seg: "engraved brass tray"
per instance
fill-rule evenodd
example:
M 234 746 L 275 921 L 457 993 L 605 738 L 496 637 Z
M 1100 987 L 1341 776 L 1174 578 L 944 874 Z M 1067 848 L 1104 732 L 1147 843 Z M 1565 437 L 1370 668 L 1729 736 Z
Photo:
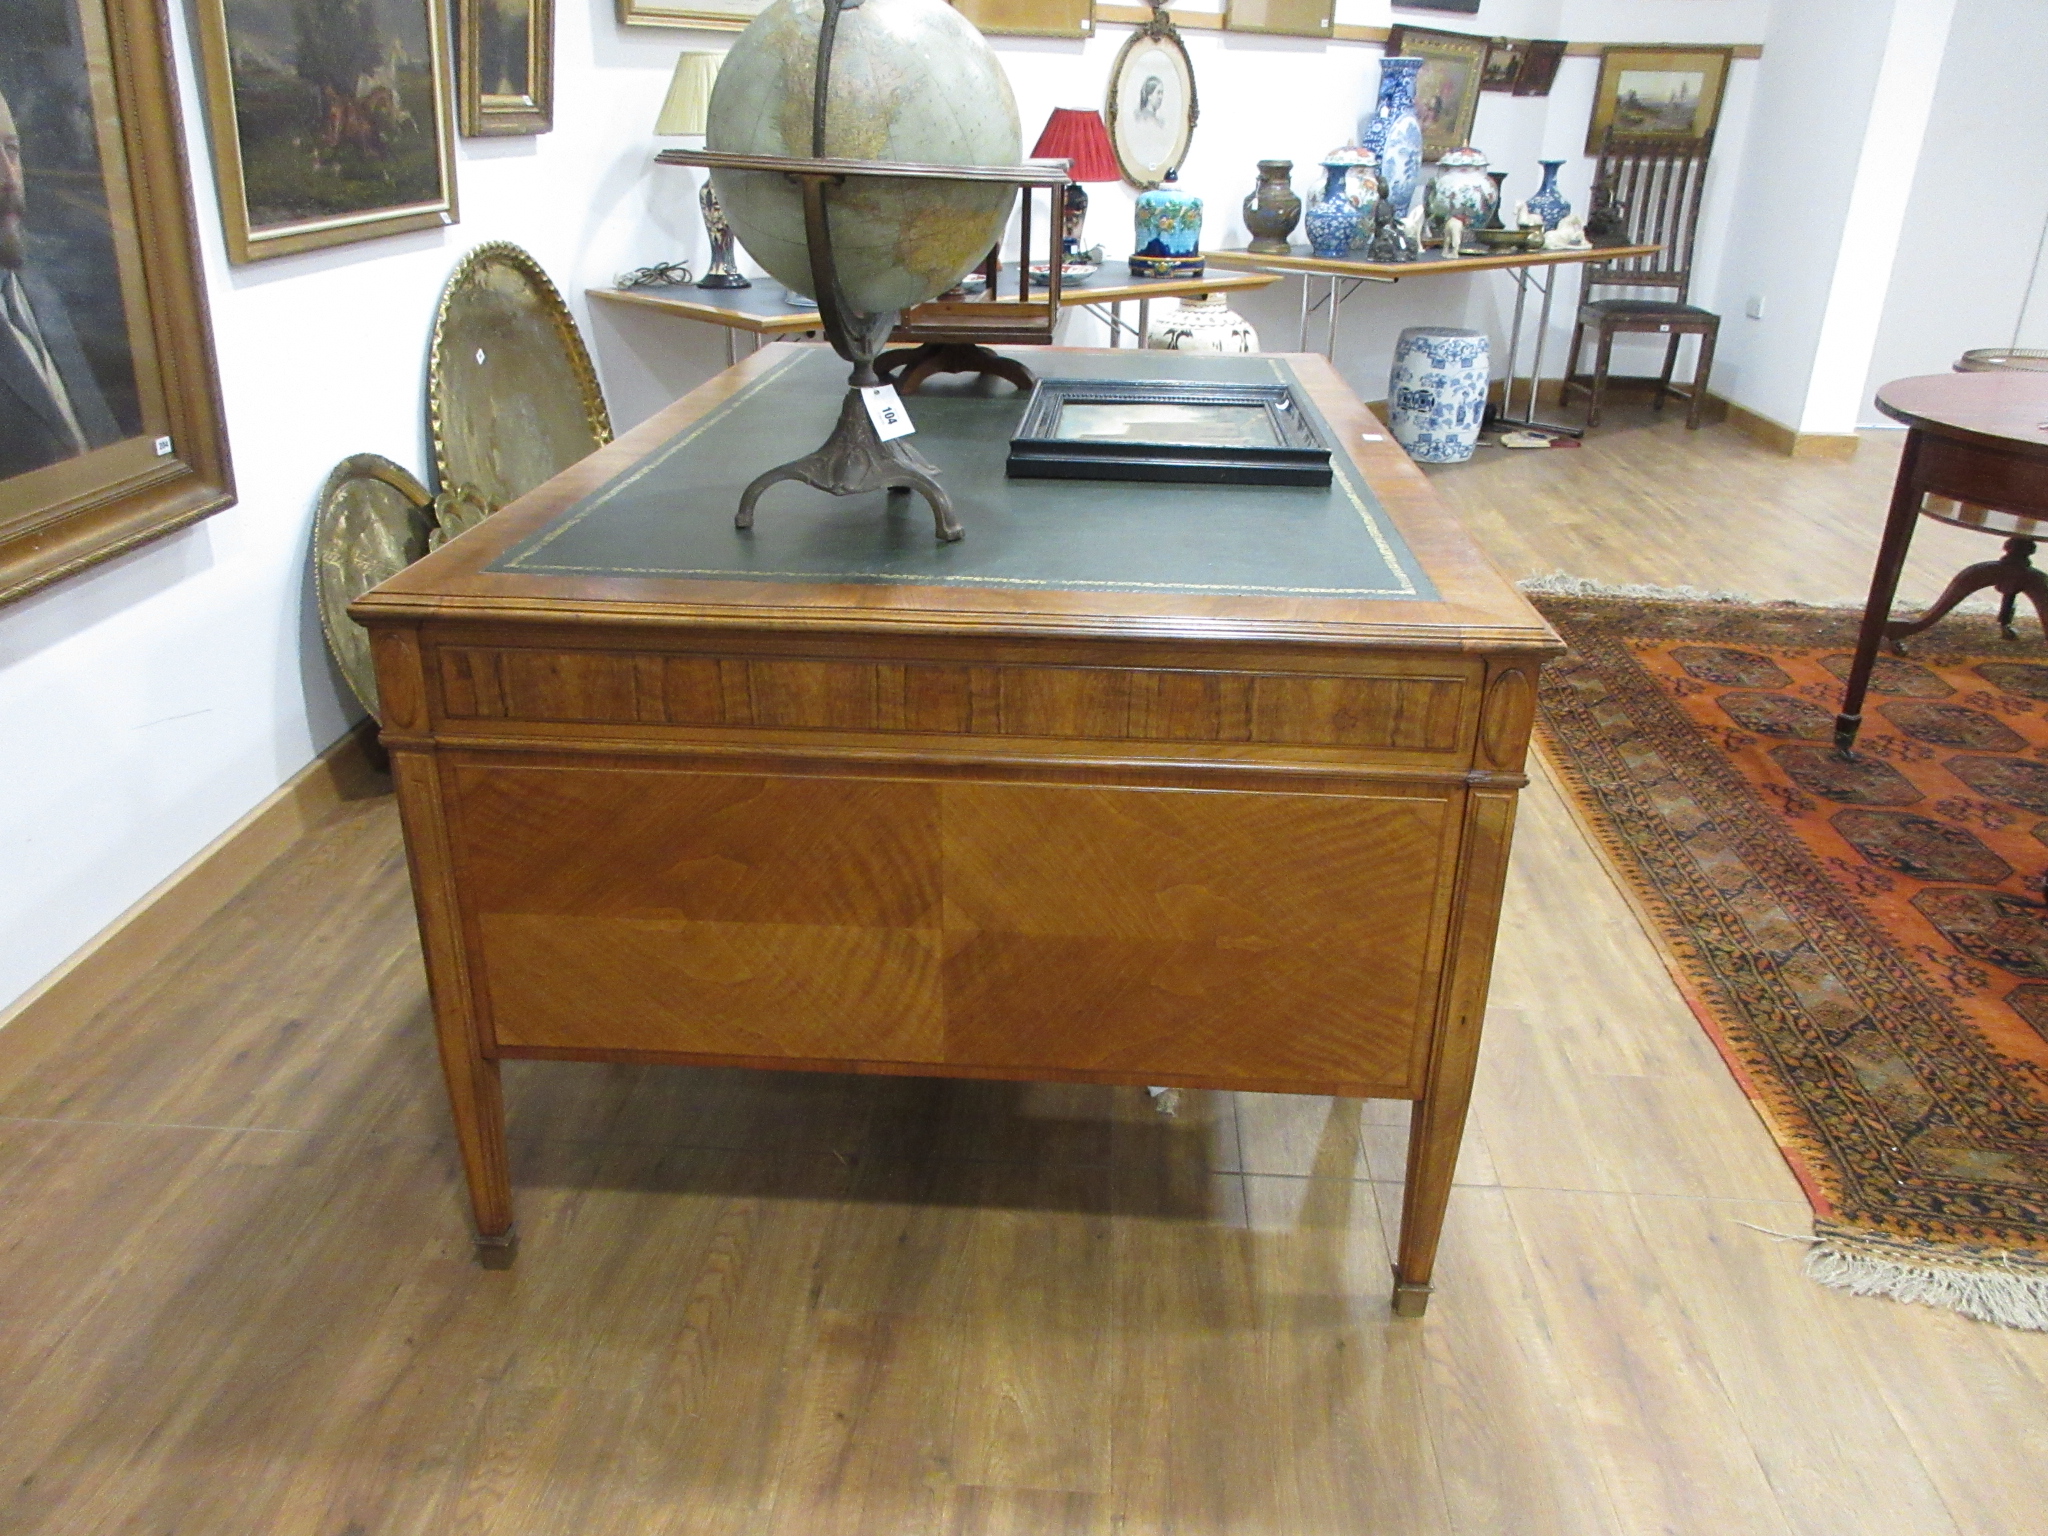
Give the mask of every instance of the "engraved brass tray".
M 439 304 L 431 346 L 428 385 L 429 420 L 437 477 L 443 490 L 472 487 L 487 508 L 496 511 L 611 441 L 611 422 L 588 352 L 559 291 L 531 256 L 516 245 L 494 241 L 471 250 L 451 275 Z
M 368 634 L 347 615 L 348 604 L 426 554 L 435 525 L 432 497 L 406 469 L 377 454 L 358 454 L 343 461 L 329 476 L 319 498 L 313 532 L 315 583 L 321 624 L 331 655 L 354 695 L 373 716 L 377 715 L 377 692 Z

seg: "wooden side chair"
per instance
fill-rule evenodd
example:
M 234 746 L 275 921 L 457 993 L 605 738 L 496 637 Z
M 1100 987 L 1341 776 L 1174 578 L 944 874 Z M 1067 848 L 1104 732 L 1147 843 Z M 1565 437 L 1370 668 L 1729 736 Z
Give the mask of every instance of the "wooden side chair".
M 1587 264 L 1561 398 L 1580 387 L 1589 388 L 1588 428 L 1599 425 L 1614 336 L 1626 333 L 1658 334 L 1668 337 L 1663 368 L 1653 406 L 1661 410 L 1667 394 L 1689 399 L 1687 428 L 1697 430 L 1718 334 L 1719 316 L 1687 302 L 1696 226 L 1713 135 L 1678 148 L 1665 141 L 1621 136 L 1608 132 L 1596 171 L 1587 231 L 1596 239 L 1660 246 L 1658 254 Z M 1671 386 L 1680 340 L 1687 334 L 1700 337 L 1698 361 L 1690 393 Z M 1584 337 L 1590 327 L 1597 335 L 1596 359 L 1589 386 L 1579 369 Z M 1599 298 L 1599 289 L 1667 290 L 1667 296 Z

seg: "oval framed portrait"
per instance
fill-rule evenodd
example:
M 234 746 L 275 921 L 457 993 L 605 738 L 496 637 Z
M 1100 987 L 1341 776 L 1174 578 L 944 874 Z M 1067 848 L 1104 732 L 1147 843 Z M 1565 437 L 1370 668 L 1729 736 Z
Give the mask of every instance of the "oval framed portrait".
M 1142 190 L 1160 185 L 1168 173 L 1177 171 L 1186 157 L 1198 115 L 1197 93 L 1189 55 L 1176 29 L 1155 10 L 1153 21 L 1138 29 L 1125 43 L 1113 66 L 1105 116 L 1123 180 Z

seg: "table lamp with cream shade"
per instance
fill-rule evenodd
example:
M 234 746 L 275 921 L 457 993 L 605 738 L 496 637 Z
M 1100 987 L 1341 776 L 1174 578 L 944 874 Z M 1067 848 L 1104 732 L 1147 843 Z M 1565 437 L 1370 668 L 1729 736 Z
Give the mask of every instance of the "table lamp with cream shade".
M 654 131 L 659 136 L 703 136 L 707 130 L 708 107 L 722 55 L 710 52 L 685 52 L 680 54 Z M 753 286 L 734 263 L 734 236 L 707 175 L 700 192 L 700 207 L 710 240 L 710 263 L 696 287 L 712 289 L 733 289 Z

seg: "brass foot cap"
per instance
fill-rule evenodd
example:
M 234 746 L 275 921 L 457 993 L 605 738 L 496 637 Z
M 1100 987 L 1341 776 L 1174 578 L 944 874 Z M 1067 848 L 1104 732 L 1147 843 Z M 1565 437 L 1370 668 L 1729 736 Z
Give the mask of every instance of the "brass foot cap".
M 517 1253 L 517 1230 L 509 1228 L 503 1234 L 493 1235 L 477 1234 L 474 1239 L 474 1252 L 476 1261 L 482 1268 L 500 1270 L 511 1268 Z
M 1397 1273 L 1392 1298 L 1392 1309 L 1396 1316 L 1407 1318 L 1422 1317 L 1425 1313 L 1434 1287 L 1428 1283 L 1412 1283 L 1400 1281 Z

